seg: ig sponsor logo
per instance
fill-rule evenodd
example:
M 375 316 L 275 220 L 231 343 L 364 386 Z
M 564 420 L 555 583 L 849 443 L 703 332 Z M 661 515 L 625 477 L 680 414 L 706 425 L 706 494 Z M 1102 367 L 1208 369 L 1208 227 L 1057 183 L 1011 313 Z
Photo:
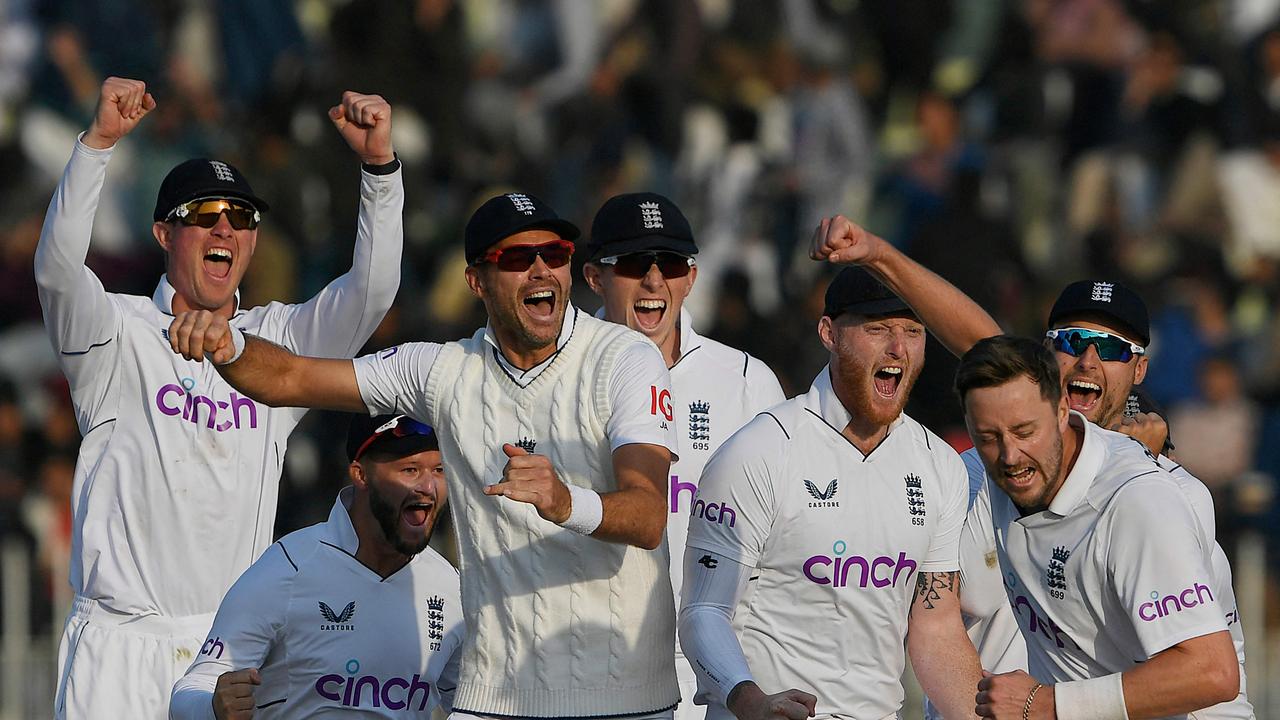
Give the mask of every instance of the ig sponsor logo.
M 351 659 L 345 665 L 346 676 L 334 673 L 319 676 L 314 686 L 316 693 L 325 699 L 344 707 L 358 708 L 363 706 L 384 707 L 390 710 L 412 709 L 416 700 L 416 712 L 425 712 L 432 687 L 416 673 L 411 678 L 393 677 L 384 679 L 373 675 L 359 675 L 360 665 L 358 659 Z
M 1151 601 L 1143 603 L 1138 609 L 1138 617 L 1145 622 L 1151 622 L 1199 605 L 1214 600 L 1211 590 L 1207 586 L 1197 582 L 1194 586 L 1162 597 L 1156 590 L 1150 593 Z
M 844 556 L 848 545 L 842 540 L 837 540 L 833 545 L 833 555 L 814 555 L 805 561 L 802 568 L 805 577 L 813 583 L 835 587 L 853 587 L 866 588 L 869 584 L 877 588 L 897 586 L 900 576 L 905 572 L 904 582 L 908 582 L 918 566 L 916 561 L 907 558 L 904 552 L 899 552 L 897 558 L 882 556 L 869 558 L 859 555 Z M 850 574 L 856 568 L 858 573 Z
M 671 394 L 669 390 L 664 388 L 660 389 L 655 385 L 651 385 L 651 415 L 656 416 L 660 414 L 666 421 L 673 421 L 673 410 Z

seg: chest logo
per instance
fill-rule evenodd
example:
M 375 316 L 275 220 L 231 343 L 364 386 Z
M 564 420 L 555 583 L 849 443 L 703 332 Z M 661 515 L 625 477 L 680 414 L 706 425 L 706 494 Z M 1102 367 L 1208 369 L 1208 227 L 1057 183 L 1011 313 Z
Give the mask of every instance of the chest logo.
M 923 526 L 927 515 L 924 491 L 921 478 L 914 474 L 907 474 L 904 479 L 907 505 L 913 526 Z
M 833 478 L 827 485 L 825 490 L 820 490 L 816 484 L 807 478 L 803 480 L 806 489 L 813 500 L 809 502 L 809 508 L 826 507 L 839 507 L 839 502 L 834 499 L 836 495 L 838 487 L 838 479 Z
M 1053 548 L 1051 559 L 1046 568 L 1046 584 L 1052 597 L 1059 599 L 1064 599 L 1066 586 L 1065 570 L 1065 564 L 1069 559 L 1071 551 L 1062 546 Z
M 327 622 L 321 625 L 321 630 L 330 630 L 353 631 L 354 627 L 350 622 L 354 615 L 356 608 L 355 601 L 348 602 L 341 612 L 335 613 L 333 609 L 323 601 L 318 601 L 321 617 Z
M 703 401 L 698 401 L 689 405 L 688 433 L 691 441 L 708 441 L 710 437 L 710 403 Z
M 426 600 L 427 608 L 428 632 L 430 643 L 430 650 L 435 651 L 440 651 L 444 632 L 444 609 L 445 603 L 444 599 L 438 596 L 432 596 Z

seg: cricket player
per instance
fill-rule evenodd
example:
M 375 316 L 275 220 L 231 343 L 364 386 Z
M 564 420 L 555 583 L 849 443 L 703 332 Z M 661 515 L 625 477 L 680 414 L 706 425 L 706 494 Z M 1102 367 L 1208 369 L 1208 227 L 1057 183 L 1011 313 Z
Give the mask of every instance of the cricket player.
M 679 460 L 671 464 L 667 536 L 672 560 L 671 581 L 677 602 L 680 598 L 685 541 L 698 482 L 707 459 L 735 431 L 755 415 L 785 399 L 777 378 L 765 364 L 747 353 L 698 334 L 683 305 L 697 278 L 697 246 L 687 219 L 670 199 L 655 193 L 636 193 L 614 196 L 601 207 L 593 221 L 584 278 L 605 304 L 597 316 L 641 332 L 659 348 L 671 375 L 674 425 L 679 445 Z M 693 669 L 676 644 L 676 667 L 682 702 L 676 710 L 676 720 L 695 720 L 705 715 L 705 708 L 692 702 L 697 685 Z
M 198 308 L 297 351 L 326 356 L 350 356 L 362 346 L 391 305 L 398 286 L 401 253 L 403 188 L 391 141 L 391 108 L 381 97 L 348 92 L 328 114 L 362 164 L 359 218 L 352 268 L 305 303 L 241 307 L 237 289 L 253 256 L 259 225 L 268 208 L 237 169 L 222 160 L 193 159 L 175 166 L 159 187 L 152 233 L 166 255 L 166 269 L 151 298 L 107 292 L 85 262 L 98 200 L 114 145 L 136 127 L 157 103 L 141 81 L 111 77 L 103 83 L 93 122 L 77 141 L 49 208 L 35 257 L 35 276 L 47 329 L 68 382 L 82 438 L 74 483 L 70 579 L 76 597 L 60 643 L 57 718 L 165 718 L 172 685 L 199 651 L 220 599 L 233 582 L 271 544 L 279 477 L 289 437 L 305 410 L 270 408 L 234 390 L 207 365 L 175 357 L 166 338 L 173 315 Z
M 435 427 L 453 490 L 464 608 L 468 626 L 454 708 L 454 717 L 602 717 L 670 718 L 679 698 L 674 669 L 674 612 L 665 535 L 668 470 L 676 451 L 669 374 L 655 346 L 639 333 L 581 312 L 568 303 L 576 228 L 532 195 L 509 193 L 489 199 L 471 217 L 464 235 L 469 288 L 485 304 L 489 322 L 470 338 L 446 344 L 408 343 L 351 361 L 301 357 L 231 327 L 207 311 L 181 315 L 173 321 L 170 336 L 174 350 L 194 359 L 209 352 L 220 373 L 241 391 L 271 405 L 308 405 L 374 413 L 406 413 Z
M 1177 717 L 1233 699 L 1239 691 L 1238 667 L 1232 640 L 1212 586 L 1211 547 L 1190 502 L 1174 480 L 1145 448 L 1125 435 L 1101 429 L 1070 408 L 1053 355 L 1039 341 L 998 335 L 979 342 L 963 357 L 955 380 L 969 433 L 991 480 L 986 487 L 1006 591 L 1013 607 L 1033 620 L 1024 633 L 1030 669 L 984 676 L 975 699 L 980 717 L 1112 720 Z
M 234 584 L 223 600 L 212 627 L 192 666 L 173 688 L 170 720 L 291 719 L 361 716 L 429 718 L 434 707 L 450 709 L 464 631 L 457 570 L 427 545 L 437 518 L 447 499 L 445 475 L 433 429 L 405 415 L 352 418 L 346 444 L 350 485 L 341 490 L 327 521 L 289 534 L 272 545 Z
M 845 268 L 829 285 L 818 333 L 831 358 L 808 392 L 762 413 L 733 435 L 708 462 L 698 491 L 685 555 L 685 585 L 679 624 L 681 642 L 699 677 L 700 701 L 709 703 L 707 718 L 818 717 L 896 718 L 905 695 L 900 679 L 909 654 L 917 677 L 950 718 L 971 718 L 973 707 L 969 689 L 979 679 L 979 662 L 961 621 L 958 599 L 957 546 L 967 499 L 965 471 L 959 457 L 946 443 L 901 412 L 924 360 L 925 331 L 908 306 L 862 268 Z
M 1158 413 L 1145 412 L 1136 394 L 1147 370 L 1150 335 L 1147 307 L 1136 293 L 1121 284 L 1102 281 L 1078 281 L 1064 288 L 1050 311 L 1045 343 L 1053 351 L 1071 409 L 1097 425 L 1128 434 L 1143 443 L 1174 477 L 1206 533 L 1205 542 L 1212 547 L 1212 587 L 1222 609 L 1237 652 L 1241 684 L 1237 698 L 1197 713 L 1198 718 L 1216 720 L 1249 720 L 1254 714 L 1246 690 L 1243 629 L 1238 617 L 1229 561 L 1215 539 L 1216 524 L 1212 498 L 1206 486 L 1163 453 L 1169 449 L 1167 426 Z M 1033 619 L 1010 606 L 1002 586 L 989 504 L 980 492 L 987 482 L 985 470 L 975 449 L 961 454 L 969 471 L 970 505 L 960 543 L 961 603 L 967 628 L 986 670 L 998 673 L 1027 668 L 1026 645 L 1018 626 L 1029 627 Z M 842 262 L 859 262 L 883 279 L 919 312 L 923 322 L 959 357 L 980 339 L 1000 332 L 991 317 L 951 284 L 899 252 L 888 243 L 840 216 L 824 221 L 815 235 L 815 255 L 823 256 L 819 250 L 838 253 Z M 937 717 L 930 705 L 926 705 L 926 717 Z

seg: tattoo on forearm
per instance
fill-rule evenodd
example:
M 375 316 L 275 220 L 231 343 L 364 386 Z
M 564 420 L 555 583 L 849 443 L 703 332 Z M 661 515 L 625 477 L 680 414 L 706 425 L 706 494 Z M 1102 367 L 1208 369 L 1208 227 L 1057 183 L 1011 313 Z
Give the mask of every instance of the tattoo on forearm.
M 918 603 L 922 603 L 925 609 L 934 609 L 940 600 L 942 591 L 954 593 L 957 589 L 958 571 L 935 573 L 923 572 L 918 575 L 915 592 L 915 597 Z

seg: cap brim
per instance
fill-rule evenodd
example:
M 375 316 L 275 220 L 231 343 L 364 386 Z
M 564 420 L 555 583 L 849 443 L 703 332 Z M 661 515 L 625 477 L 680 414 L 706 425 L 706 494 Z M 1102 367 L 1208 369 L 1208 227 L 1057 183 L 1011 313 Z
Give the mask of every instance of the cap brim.
M 693 257 L 698 251 L 697 245 L 691 240 L 658 235 L 647 235 L 601 244 L 595 244 L 591 246 L 590 259 L 594 260 L 603 257 L 650 251 L 667 251 Z
M 831 317 L 846 314 L 869 315 L 883 315 L 900 312 L 914 312 L 908 304 L 898 298 L 894 297 L 848 304 L 837 308 L 824 308 L 824 315 Z

